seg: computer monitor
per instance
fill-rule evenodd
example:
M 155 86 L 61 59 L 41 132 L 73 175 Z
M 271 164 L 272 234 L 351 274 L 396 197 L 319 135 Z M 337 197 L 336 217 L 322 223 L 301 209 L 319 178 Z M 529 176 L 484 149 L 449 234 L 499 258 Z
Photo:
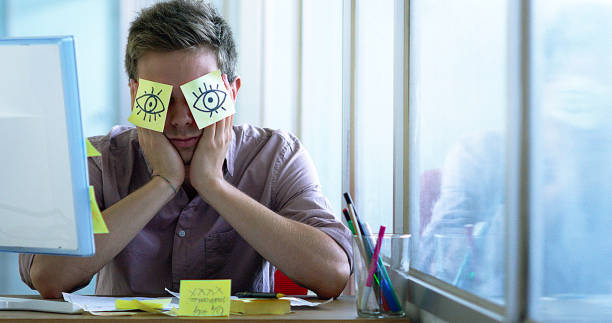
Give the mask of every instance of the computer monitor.
M 85 256 L 94 255 L 94 245 L 89 190 L 86 149 L 82 128 L 77 77 L 75 50 L 73 36 L 62 37 L 17 39 L 17 38 L 0 39 L 0 125 L 0 251 Z

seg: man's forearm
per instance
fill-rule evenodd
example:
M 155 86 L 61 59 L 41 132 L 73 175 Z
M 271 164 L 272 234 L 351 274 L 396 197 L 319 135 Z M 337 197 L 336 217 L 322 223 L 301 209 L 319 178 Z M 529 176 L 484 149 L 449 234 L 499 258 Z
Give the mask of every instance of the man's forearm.
M 350 273 L 348 258 L 343 249 L 330 237 L 318 229 L 302 223 L 285 218 L 275 213 L 224 181 L 207 185 L 205 191 L 198 190 L 199 194 L 256 250 L 266 259 L 294 280 L 314 291 L 321 297 L 327 298 L 337 296 L 344 288 Z
M 154 177 L 151 181 L 125 198 L 103 211 L 103 216 L 109 230 L 109 234 L 95 234 L 96 251 L 93 257 L 79 257 L 36 255 L 30 270 L 30 275 L 33 285 L 44 298 L 61 298 L 61 291 L 68 291 L 72 290 L 84 282 L 88 280 L 119 253 L 169 200 L 173 195 L 173 191 L 166 182 L 158 177 Z

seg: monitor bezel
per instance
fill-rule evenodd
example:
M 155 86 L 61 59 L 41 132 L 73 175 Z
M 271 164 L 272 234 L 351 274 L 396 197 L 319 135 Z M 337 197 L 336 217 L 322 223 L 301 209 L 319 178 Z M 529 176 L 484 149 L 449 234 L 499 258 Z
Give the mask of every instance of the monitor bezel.
M 26 46 L 31 45 L 54 44 L 58 46 L 60 53 L 60 60 L 63 86 L 64 104 L 68 142 L 69 157 L 72 180 L 72 192 L 74 204 L 77 245 L 77 249 L 53 248 L 38 248 L 7 246 L 0 246 L 0 251 L 24 253 L 44 254 L 78 256 L 91 256 L 95 254 L 95 249 L 89 193 L 89 181 L 85 139 L 82 125 L 76 61 L 75 41 L 73 36 L 56 36 L 52 37 L 10 38 L 0 38 L 0 45 L 21 45 Z

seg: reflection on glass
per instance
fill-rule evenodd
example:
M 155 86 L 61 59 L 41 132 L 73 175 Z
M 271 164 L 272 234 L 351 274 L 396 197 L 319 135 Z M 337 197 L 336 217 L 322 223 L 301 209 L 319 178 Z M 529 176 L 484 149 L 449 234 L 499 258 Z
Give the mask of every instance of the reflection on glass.
M 612 318 L 612 72 L 612 3 L 608 1 L 563 0 L 559 1 L 535 1 L 533 9 L 532 77 L 531 180 L 531 205 L 529 307 L 531 317 L 540 320 L 599 320 Z
M 412 127 L 414 136 L 411 140 L 414 144 L 411 171 L 419 179 L 411 184 L 411 191 L 419 193 L 413 201 L 419 201 L 418 216 L 412 216 L 413 256 L 415 268 L 462 289 L 498 303 L 503 303 L 504 287 L 504 256 L 505 138 L 505 120 L 507 96 L 506 68 L 507 2 L 502 0 L 490 1 L 421 1 L 411 1 L 411 36 L 410 55 Z

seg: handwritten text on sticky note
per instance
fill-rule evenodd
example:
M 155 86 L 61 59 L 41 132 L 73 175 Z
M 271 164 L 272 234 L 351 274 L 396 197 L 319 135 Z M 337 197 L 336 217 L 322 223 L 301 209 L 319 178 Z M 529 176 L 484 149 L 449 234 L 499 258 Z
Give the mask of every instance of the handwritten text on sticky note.
M 187 83 L 181 85 L 181 89 L 189 105 L 190 110 L 194 118 L 199 129 L 204 128 L 225 118 L 235 113 L 234 101 L 231 94 L 226 88 L 221 75 L 221 71 L 219 70 L 207 74 Z
M 145 128 L 159 132 L 163 132 L 170 99 L 172 91 L 172 86 L 143 79 L 139 79 L 137 93 L 134 102 L 132 113 L 128 120 L 138 127 Z
M 181 280 L 180 285 L 179 316 L 228 316 L 230 312 L 230 304 L 231 280 Z

